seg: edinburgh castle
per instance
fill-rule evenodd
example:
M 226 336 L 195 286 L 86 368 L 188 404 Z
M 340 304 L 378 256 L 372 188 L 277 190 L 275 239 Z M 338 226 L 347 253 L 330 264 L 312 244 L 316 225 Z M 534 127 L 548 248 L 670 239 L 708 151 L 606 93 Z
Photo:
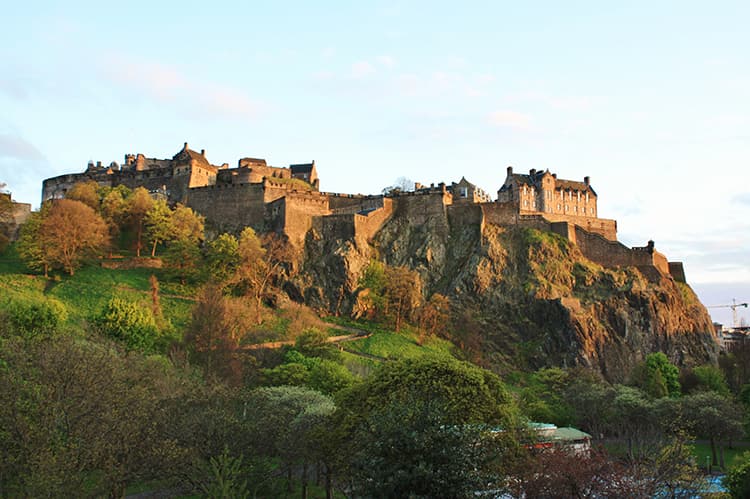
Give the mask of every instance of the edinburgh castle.
M 582 182 L 559 179 L 547 170 L 518 174 L 508 167 L 505 181 L 498 191 L 496 200 L 464 178 L 451 184 L 416 185 L 413 191 L 396 190 L 378 195 L 345 194 L 321 192 L 315 161 L 283 167 L 267 166 L 265 159 L 241 158 L 234 169 L 227 164 L 215 165 L 209 162 L 204 151 L 192 151 L 186 142 L 183 148 L 170 159 L 147 158 L 142 154 L 126 154 L 122 166 L 113 161 L 108 165 L 90 162 L 83 173 L 61 175 L 43 181 L 42 201 L 60 198 L 77 182 L 92 180 L 103 186 L 145 187 L 154 197 L 166 199 L 170 204 L 183 203 L 204 216 L 208 226 L 215 231 L 237 232 L 248 225 L 259 231 L 273 230 L 286 235 L 292 244 L 302 247 L 307 237 L 332 237 L 352 240 L 358 244 L 366 244 L 390 218 L 399 217 L 414 223 L 425 217 L 437 216 L 453 223 L 529 227 L 557 233 L 577 245 L 588 259 L 606 267 L 637 266 L 648 278 L 671 277 L 684 283 L 684 273 L 681 262 L 670 262 L 649 242 L 647 246 L 630 248 L 617 242 L 617 221 L 598 217 L 597 196 L 587 176 Z

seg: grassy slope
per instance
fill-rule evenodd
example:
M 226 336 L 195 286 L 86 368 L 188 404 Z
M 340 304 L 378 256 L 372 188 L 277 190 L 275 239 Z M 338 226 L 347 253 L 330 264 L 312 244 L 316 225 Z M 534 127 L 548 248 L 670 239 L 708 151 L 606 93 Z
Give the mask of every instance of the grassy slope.
M 98 314 L 112 296 L 118 296 L 141 304 L 145 307 L 151 307 L 151 296 L 149 278 L 153 272 L 160 281 L 160 302 L 165 318 L 178 330 L 182 330 L 187 323 L 192 305 L 192 299 L 185 295 L 193 292 L 163 282 L 160 272 L 147 269 L 114 270 L 91 266 L 83 267 L 73 276 L 64 275 L 49 280 L 40 275 L 32 274 L 25 268 L 11 249 L 0 257 L 0 291 L 9 298 L 30 299 L 39 299 L 45 296 L 57 299 L 66 306 L 69 326 L 82 326 L 86 320 Z

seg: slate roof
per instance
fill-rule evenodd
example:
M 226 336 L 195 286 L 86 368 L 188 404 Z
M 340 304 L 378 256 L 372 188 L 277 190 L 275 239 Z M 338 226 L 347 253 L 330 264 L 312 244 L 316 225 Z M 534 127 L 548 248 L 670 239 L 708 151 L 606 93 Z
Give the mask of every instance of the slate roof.
M 535 171 L 534 174 L 521 174 L 515 173 L 511 174 L 511 178 L 519 185 L 536 186 L 540 184 L 542 177 L 550 170 L 540 171 Z M 555 189 L 575 190 L 583 192 L 589 191 L 595 195 L 597 195 L 593 188 L 584 182 L 555 178 Z M 503 184 L 500 189 L 500 191 L 504 191 L 510 189 L 509 185 Z
M 203 166 L 215 169 L 207 160 L 201 153 L 195 151 L 188 148 L 188 144 L 186 142 L 184 146 L 177 154 L 175 154 L 172 159 L 174 161 L 182 161 L 186 162 L 192 160 L 194 160 Z

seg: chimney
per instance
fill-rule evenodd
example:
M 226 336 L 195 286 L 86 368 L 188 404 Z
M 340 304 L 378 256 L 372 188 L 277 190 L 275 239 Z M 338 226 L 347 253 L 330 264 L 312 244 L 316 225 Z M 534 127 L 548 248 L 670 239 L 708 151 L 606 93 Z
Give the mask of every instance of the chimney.
M 204 158 L 205 156 L 205 149 L 201 149 L 201 154 Z
M 558 174 L 554 173 L 552 175 L 554 179 L 557 179 L 557 175 Z
M 533 177 L 535 175 L 536 171 L 535 169 L 530 169 L 529 174 L 529 175 Z
M 513 168 L 512 166 L 508 166 L 507 169 L 507 175 L 510 176 L 513 174 Z
M 183 150 L 187 150 L 188 148 L 188 142 L 186 142 L 185 141 Z
M 96 165 L 97 167 L 98 168 L 102 168 L 102 163 L 101 161 L 97 161 Z
M 591 185 L 590 184 L 590 178 L 589 176 L 585 176 L 584 179 L 584 184 L 587 186 Z

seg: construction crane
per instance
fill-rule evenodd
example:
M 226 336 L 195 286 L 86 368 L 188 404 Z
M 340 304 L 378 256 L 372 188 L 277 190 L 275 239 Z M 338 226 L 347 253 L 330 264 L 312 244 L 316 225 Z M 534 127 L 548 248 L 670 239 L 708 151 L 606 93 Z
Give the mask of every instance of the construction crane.
M 748 308 L 748 303 L 737 303 L 735 298 L 732 299 L 732 304 L 708 306 L 707 308 L 731 308 L 733 316 L 733 327 L 735 328 L 739 327 L 737 308 L 742 308 L 740 307 Z

